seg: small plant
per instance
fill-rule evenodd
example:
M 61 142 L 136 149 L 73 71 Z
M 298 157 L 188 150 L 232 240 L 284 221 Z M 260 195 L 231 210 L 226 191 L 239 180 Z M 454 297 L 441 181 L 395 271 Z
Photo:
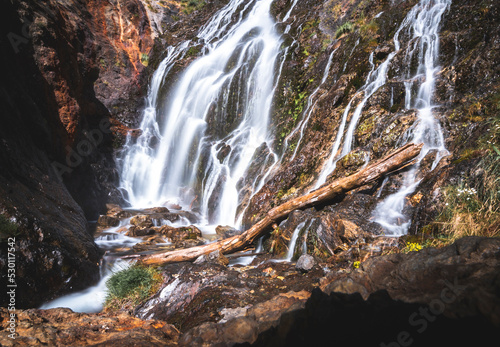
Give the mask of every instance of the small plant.
M 18 227 L 15 223 L 11 222 L 8 218 L 1 214 L 0 215 L 0 240 L 5 240 L 9 237 L 13 237 L 18 235 Z
M 402 250 L 403 253 L 407 253 L 415 251 L 419 251 L 422 249 L 422 245 L 418 243 L 414 242 L 407 242 L 405 246 Z
M 163 278 L 160 271 L 156 268 L 134 264 L 127 268 L 119 271 L 115 273 L 107 280 L 106 284 L 108 291 L 105 303 L 106 307 L 115 309 L 137 305 L 158 290 Z
M 354 28 L 354 26 L 351 22 L 347 22 L 343 24 L 336 30 L 335 37 L 337 39 L 344 34 L 351 32 Z
M 357 269 L 360 267 L 360 261 L 356 261 L 354 263 L 353 261 L 353 266 L 356 270 Z
M 141 63 L 145 66 L 147 67 L 149 63 L 149 55 L 145 53 L 141 53 L 140 58 Z

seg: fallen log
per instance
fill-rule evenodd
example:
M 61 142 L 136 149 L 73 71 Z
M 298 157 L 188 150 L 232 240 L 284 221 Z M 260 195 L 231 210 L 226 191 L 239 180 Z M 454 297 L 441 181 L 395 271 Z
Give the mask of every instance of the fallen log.
M 153 265 L 186 261 L 192 261 L 202 255 L 218 250 L 223 254 L 232 253 L 249 246 L 254 240 L 263 235 L 269 230 L 273 223 L 277 223 L 285 218 L 293 211 L 323 204 L 344 193 L 377 180 L 385 175 L 405 166 L 411 161 L 418 156 L 423 145 L 410 143 L 396 150 L 387 156 L 349 176 L 338 179 L 312 192 L 290 200 L 272 209 L 258 222 L 241 234 L 209 244 L 155 254 L 146 255 L 136 257 L 141 263 Z

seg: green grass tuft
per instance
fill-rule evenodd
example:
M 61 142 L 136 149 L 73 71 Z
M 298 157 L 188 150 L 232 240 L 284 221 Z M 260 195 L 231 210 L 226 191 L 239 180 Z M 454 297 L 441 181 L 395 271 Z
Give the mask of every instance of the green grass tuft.
M 115 273 L 107 280 L 106 284 L 108 291 L 105 304 L 106 308 L 117 309 L 136 306 L 158 290 L 163 280 L 161 273 L 157 268 L 134 264 L 127 268 L 119 271 Z

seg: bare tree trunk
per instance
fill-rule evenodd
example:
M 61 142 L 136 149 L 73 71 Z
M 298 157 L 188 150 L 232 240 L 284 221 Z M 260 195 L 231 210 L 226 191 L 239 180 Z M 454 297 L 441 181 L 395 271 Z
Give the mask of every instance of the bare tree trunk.
M 402 167 L 409 166 L 408 162 L 417 157 L 423 145 L 410 143 L 400 148 L 378 161 L 358 171 L 350 176 L 341 178 L 323 186 L 316 190 L 307 194 L 288 201 L 268 211 L 264 218 L 240 235 L 235 236 L 209 244 L 155 254 L 141 256 L 137 259 L 146 264 L 161 264 L 195 260 L 199 256 L 218 250 L 223 254 L 231 253 L 246 248 L 256 239 L 269 231 L 272 224 L 283 220 L 293 211 L 323 204 L 344 193 L 374 181 Z

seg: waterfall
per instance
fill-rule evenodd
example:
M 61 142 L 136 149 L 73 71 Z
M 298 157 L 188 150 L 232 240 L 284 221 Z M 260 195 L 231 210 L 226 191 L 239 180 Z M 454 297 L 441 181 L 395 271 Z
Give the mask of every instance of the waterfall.
M 270 111 L 275 87 L 279 76 L 276 72 L 279 63 L 281 39 L 275 28 L 275 23 L 269 12 L 272 0 L 249 1 L 232 0 L 214 16 L 211 21 L 201 29 L 198 35 L 198 42 L 203 43 L 202 55 L 189 65 L 171 88 L 165 100 L 158 100 L 168 74 L 176 60 L 185 56 L 192 43 L 188 41 L 170 50 L 153 77 L 146 107 L 140 127 L 142 133 L 137 140 L 128 139 L 119 163 L 121 167 L 121 186 L 126 192 L 129 203 L 135 207 L 162 205 L 168 200 L 174 199 L 185 206 L 195 201 L 199 204 L 202 215 L 211 223 L 234 225 L 237 221 L 237 208 L 239 204 L 239 184 L 246 179 L 251 165 L 254 176 L 249 188 L 254 191 L 262 186 L 270 168 L 277 163 L 278 158 L 271 148 L 274 137 L 269 130 Z M 261 155 L 260 163 L 251 163 L 255 155 Z M 290 16 L 290 9 L 284 20 Z
M 431 171 L 435 168 L 443 156 L 448 153 L 445 147 L 444 138 L 440 124 L 433 116 L 433 97 L 435 86 L 435 77 L 439 69 L 438 63 L 439 47 L 439 37 L 438 32 L 442 16 L 451 3 L 451 0 L 439 0 L 429 1 L 421 0 L 410 12 L 405 19 L 407 34 L 411 39 L 405 53 L 405 62 L 407 62 L 407 71 L 402 78 L 405 82 L 405 105 L 407 109 L 416 109 L 418 113 L 418 119 L 406 138 L 409 142 L 420 143 L 424 144 L 416 164 L 410 171 L 405 174 L 403 183 L 398 191 L 386 197 L 374 210 L 375 221 L 385 229 L 387 235 L 398 236 L 406 234 L 411 221 L 405 217 L 403 213 L 406 197 L 414 191 L 420 182 L 417 178 L 417 173 L 421 160 L 431 151 L 435 151 L 436 155 L 431 166 Z M 417 60 L 416 72 L 411 76 L 412 67 L 411 62 L 416 55 Z M 414 98 L 413 91 L 417 91 Z

